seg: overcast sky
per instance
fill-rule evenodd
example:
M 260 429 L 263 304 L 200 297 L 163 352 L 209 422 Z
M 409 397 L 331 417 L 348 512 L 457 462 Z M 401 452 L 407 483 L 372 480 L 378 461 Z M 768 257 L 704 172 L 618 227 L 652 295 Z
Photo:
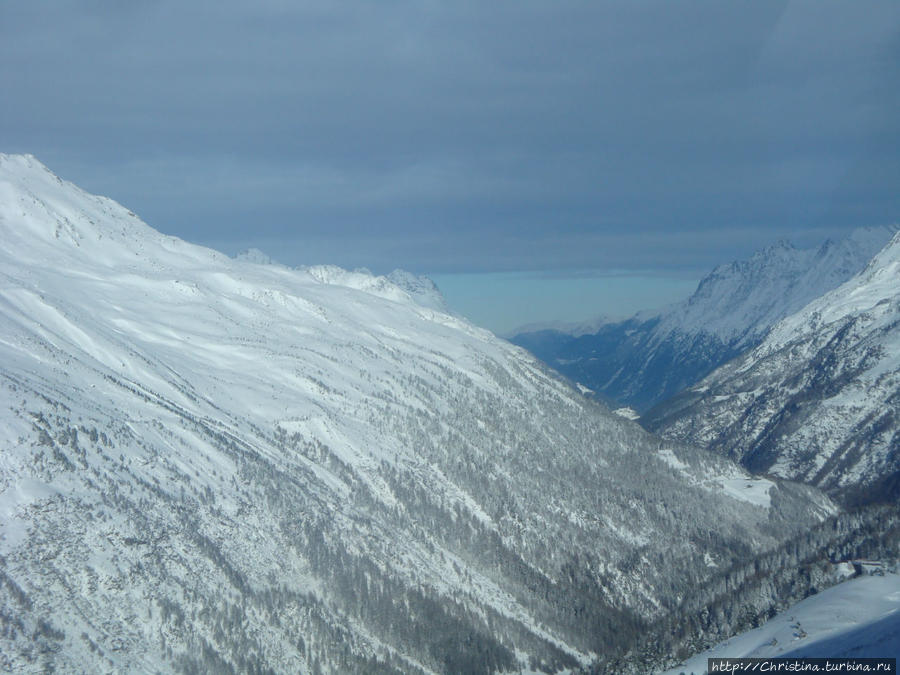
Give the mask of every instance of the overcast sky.
M 808 245 L 858 226 L 900 221 L 900 2 L 637 2 L 499 1 L 266 2 L 68 1 L 0 3 L 0 152 L 31 152 L 62 177 L 127 205 L 156 229 L 233 254 L 254 245 L 286 264 L 330 263 L 385 272 L 397 267 L 459 280 L 500 278 L 561 279 L 607 278 L 612 269 L 646 278 L 693 280 L 713 265 L 743 256 L 783 236 Z M 600 297 L 584 316 L 607 311 Z

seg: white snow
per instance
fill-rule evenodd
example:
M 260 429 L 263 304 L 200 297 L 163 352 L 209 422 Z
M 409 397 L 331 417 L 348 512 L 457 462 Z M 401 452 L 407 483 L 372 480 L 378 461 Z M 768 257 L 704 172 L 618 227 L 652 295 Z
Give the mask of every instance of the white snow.
M 864 270 L 846 283 L 828 293 L 818 297 L 793 315 L 788 317 L 773 328 L 766 341 L 760 348 L 759 354 L 771 353 L 806 333 L 810 333 L 845 317 L 870 312 L 876 324 L 893 321 L 896 311 L 897 298 L 900 293 L 900 233 L 897 233 L 885 247 L 875 256 Z
M 807 303 L 844 282 L 864 267 L 898 230 L 897 224 L 856 228 L 847 237 L 837 241 L 829 240 L 817 248 L 799 249 L 783 240 L 756 252 L 750 259 L 719 265 L 702 280 L 690 298 L 659 310 L 639 313 L 631 317 L 639 322 L 659 317 L 659 322 L 653 329 L 653 341 L 658 344 L 675 336 L 691 336 L 706 332 L 735 347 L 754 345 L 774 324 L 804 307 Z M 530 324 L 517 329 L 512 335 L 548 330 L 554 330 L 575 336 L 596 333 L 603 325 L 620 322 L 622 318 L 603 316 L 589 322 L 571 323 L 554 322 Z
M 714 443 L 721 450 L 739 455 L 765 437 L 774 463 L 765 469 L 772 475 L 834 487 L 873 483 L 896 470 L 896 459 L 891 452 L 891 438 L 896 429 L 897 392 L 900 387 L 900 248 L 900 232 L 872 260 L 865 269 L 845 283 L 779 322 L 760 345 L 710 374 L 691 390 L 702 397 L 669 419 L 658 431 L 667 437 L 703 445 Z M 791 420 L 777 427 L 779 436 L 767 439 L 770 429 L 778 419 Z M 865 446 L 863 452 L 847 451 L 855 444 Z
M 771 481 L 761 478 L 752 478 L 750 479 L 740 478 L 724 480 L 722 484 L 725 493 L 734 498 L 748 503 L 767 508 L 771 506 L 771 500 L 769 492 L 774 485 Z
M 632 420 L 636 420 L 640 418 L 640 414 L 632 408 L 627 406 L 625 407 L 621 407 L 614 410 L 613 409 L 613 413 L 621 417 Z
M 19 479 L 0 493 L 0 553 L 4 553 L 21 544 L 27 536 L 27 524 L 20 516 L 19 510 L 40 500 L 45 499 L 57 493 L 57 489 L 41 481 L 28 477 L 24 477 Z
M 843 657 L 871 657 L 900 658 L 900 575 L 888 573 L 883 576 L 864 576 L 840 583 L 800 602 L 774 617 L 760 627 L 734 637 L 668 671 L 666 675 L 706 673 L 707 658 Z
M 898 229 L 894 225 L 858 229 L 841 241 L 828 241 L 817 249 L 797 249 L 785 240 L 759 251 L 748 260 L 719 266 L 703 280 L 692 297 L 662 313 L 656 332 L 661 335 L 679 332 L 688 335 L 703 331 L 717 335 L 724 343 L 737 345 L 750 344 L 780 319 L 799 310 L 809 301 L 836 287 L 865 265 L 885 244 Z
M 150 598 L 176 599 L 195 610 L 219 586 L 237 594 L 213 556 L 196 555 L 197 543 L 184 533 L 192 523 L 254 587 L 327 599 L 328 588 L 311 570 L 309 551 L 291 546 L 295 527 L 320 525 L 342 551 L 366 560 L 399 584 L 478 612 L 498 611 L 532 634 L 564 645 L 562 631 L 543 625 L 525 595 L 463 556 L 451 575 L 452 556 L 419 511 L 424 495 L 447 526 L 495 533 L 532 568 L 556 584 L 563 550 L 607 563 L 604 591 L 623 606 L 657 609 L 670 571 L 642 568 L 639 578 L 613 564 L 640 546 L 655 555 L 678 538 L 678 523 L 660 528 L 658 495 L 643 496 L 651 480 L 710 528 L 718 523 L 708 504 L 723 503 L 723 482 L 748 477 L 725 460 L 698 459 L 700 452 L 678 451 L 680 477 L 655 462 L 639 475 L 629 470 L 631 457 L 652 450 L 655 439 L 574 393 L 570 385 L 542 370 L 526 352 L 442 310 L 428 281 L 400 272 L 384 277 L 326 266 L 292 270 L 251 253 L 239 260 L 159 234 L 123 207 L 60 180 L 32 157 L 0 155 L 0 389 L 7 398 L 0 412 L 0 542 L 8 568 L 68 636 L 64 653 L 93 658 L 79 635 L 132 637 L 135 649 L 115 651 L 114 671 L 136 670 L 167 625 L 158 616 L 134 622 L 129 613 L 158 611 Z M 744 508 L 729 521 L 773 544 L 787 532 L 772 533 L 766 512 Z M 278 663 L 298 665 L 285 634 L 250 616 L 266 648 L 293 655 Z M 372 653 L 374 640 L 352 631 L 358 653 Z M 137 565 L 153 546 L 166 568 Z M 322 611 L 335 627 L 348 625 L 324 603 Z M 147 530 L 167 538 L 164 544 L 141 543 Z M 39 555 L 56 556 L 53 568 L 40 565 Z M 712 494 L 691 489 L 704 480 Z M 96 632 L 92 622 L 116 624 Z M 284 671 L 310 670 L 308 662 Z M 144 524 L 136 514 L 158 519 Z

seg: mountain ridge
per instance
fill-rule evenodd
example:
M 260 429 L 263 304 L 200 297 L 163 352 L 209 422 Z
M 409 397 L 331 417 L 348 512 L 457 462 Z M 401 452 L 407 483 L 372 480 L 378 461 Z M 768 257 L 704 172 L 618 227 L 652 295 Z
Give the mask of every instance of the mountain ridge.
M 740 460 L 747 468 L 814 484 L 852 501 L 887 498 L 898 493 L 900 482 L 900 437 L 897 420 L 900 416 L 900 246 L 900 234 L 896 234 L 859 274 L 775 325 L 760 346 L 720 368 L 699 383 L 647 413 L 641 423 L 669 437 L 695 442 Z
M 857 273 L 897 230 L 897 226 L 858 228 L 841 241 L 828 240 L 817 248 L 797 249 L 784 239 L 757 252 L 750 259 L 719 265 L 703 279 L 689 298 L 656 313 L 640 313 L 627 320 L 602 324 L 592 333 L 567 334 L 551 330 L 515 335 L 510 340 L 528 349 L 558 371 L 596 393 L 599 398 L 643 412 L 701 379 L 715 368 L 760 342 L 773 324 Z
M 775 546 L 836 511 L 818 490 L 752 476 L 732 463 L 683 445 L 660 440 L 586 399 L 523 351 L 466 321 L 415 303 L 407 292 L 373 276 L 325 267 L 302 271 L 236 260 L 155 232 L 125 208 L 63 182 L 32 158 L 0 158 L 0 229 L 7 244 L 0 253 L 0 582 L 0 651 L 11 668 L 196 671 L 487 672 L 525 668 L 549 673 L 586 666 L 608 655 L 637 648 L 642 627 L 677 607 L 679 598 L 738 559 Z

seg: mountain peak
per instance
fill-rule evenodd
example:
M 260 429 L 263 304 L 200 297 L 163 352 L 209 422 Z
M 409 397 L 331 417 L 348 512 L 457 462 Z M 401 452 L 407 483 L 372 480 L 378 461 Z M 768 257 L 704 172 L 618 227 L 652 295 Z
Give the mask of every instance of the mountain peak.
M 643 423 L 669 438 L 700 444 L 741 460 L 750 470 L 806 482 L 829 490 L 849 502 L 884 499 L 895 500 L 900 488 L 900 462 L 896 450 L 900 402 L 900 235 L 898 231 L 857 275 L 778 322 L 759 345 L 715 370 L 702 381 L 649 412 Z M 870 232 L 859 239 L 868 240 Z
M 134 213 L 108 198 L 88 194 L 73 184 L 60 178 L 32 155 L 0 155 L 0 226 L 5 244 L 27 256 L 56 258 L 63 255 L 90 259 L 99 266 L 127 261 L 132 264 L 140 257 L 138 248 L 152 243 L 159 245 L 164 237 L 141 221 Z
M 96 270 L 105 267 L 158 274 L 164 271 L 173 278 L 177 278 L 183 269 L 199 266 L 218 267 L 224 271 L 230 264 L 229 259 L 219 252 L 162 234 L 147 225 L 131 211 L 110 199 L 88 194 L 73 184 L 58 177 L 32 155 L 0 155 L 0 233 L 9 252 L 15 252 L 24 259 L 62 266 L 83 265 Z M 323 283 L 342 286 L 399 302 L 409 302 L 444 313 L 448 312 L 444 299 L 431 280 L 397 270 L 387 277 L 376 276 L 367 270 L 348 271 L 335 266 L 319 265 L 290 270 L 295 274 Z M 234 258 L 239 262 L 273 266 L 276 261 L 258 249 L 250 249 Z
M 401 269 L 396 269 L 387 275 L 387 279 L 396 286 L 406 292 L 419 305 L 445 313 L 450 311 L 440 290 L 433 280 L 424 275 L 417 275 Z
M 779 254 L 785 252 L 792 252 L 797 250 L 796 246 L 791 241 L 786 238 L 780 238 L 774 243 L 764 248 L 762 252 L 758 252 L 753 256 L 759 255 L 762 257 L 770 256 L 774 254 Z
M 38 169 L 51 174 L 53 173 L 32 154 L 28 153 L 20 154 L 16 154 L 0 153 L 0 167 L 18 167 L 18 170 L 29 169 Z
M 530 349 L 543 360 L 598 395 L 643 412 L 695 382 L 726 361 L 759 343 L 775 323 L 799 309 L 816 297 L 838 286 L 861 270 L 897 229 L 888 226 L 858 229 L 843 239 L 825 243 L 817 249 L 799 249 L 784 240 L 762 249 L 748 259 L 716 266 L 700 283 L 690 298 L 653 314 L 636 315 L 629 320 L 598 325 L 586 335 L 555 326 L 558 332 L 513 335 L 514 342 Z
M 268 265 L 277 264 L 276 261 L 266 254 L 261 250 L 257 248 L 249 248 L 235 256 L 235 260 L 243 261 L 263 265 Z
M 798 310 L 814 298 L 844 282 L 865 266 L 896 230 L 889 227 L 856 228 L 842 240 L 829 240 L 817 248 L 799 249 L 785 238 L 757 252 L 748 260 L 718 266 L 699 283 L 697 290 L 688 300 L 673 306 L 661 314 L 659 331 L 693 333 L 699 330 L 715 336 L 725 343 L 738 348 L 754 344 L 780 319 Z
M 823 326 L 840 320 L 845 317 L 871 311 L 878 306 L 900 301 L 900 231 L 898 231 L 858 274 L 837 288 L 813 300 L 794 315 L 787 317 L 775 326 L 760 349 L 771 352 L 805 333 L 818 330 Z

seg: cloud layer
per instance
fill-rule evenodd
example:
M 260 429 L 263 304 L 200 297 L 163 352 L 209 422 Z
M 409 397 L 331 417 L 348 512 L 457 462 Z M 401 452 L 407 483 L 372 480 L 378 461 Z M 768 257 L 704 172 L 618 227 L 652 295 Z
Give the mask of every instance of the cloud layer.
M 156 228 L 232 252 L 253 244 L 288 263 L 331 262 L 383 271 L 396 266 L 431 272 L 605 268 L 704 268 L 781 236 L 818 238 L 857 226 L 900 220 L 900 4 L 893 2 L 697 2 L 346 2 L 157 2 L 4 3 L 0 8 L 0 150 L 34 153 L 59 174 L 131 206 Z

